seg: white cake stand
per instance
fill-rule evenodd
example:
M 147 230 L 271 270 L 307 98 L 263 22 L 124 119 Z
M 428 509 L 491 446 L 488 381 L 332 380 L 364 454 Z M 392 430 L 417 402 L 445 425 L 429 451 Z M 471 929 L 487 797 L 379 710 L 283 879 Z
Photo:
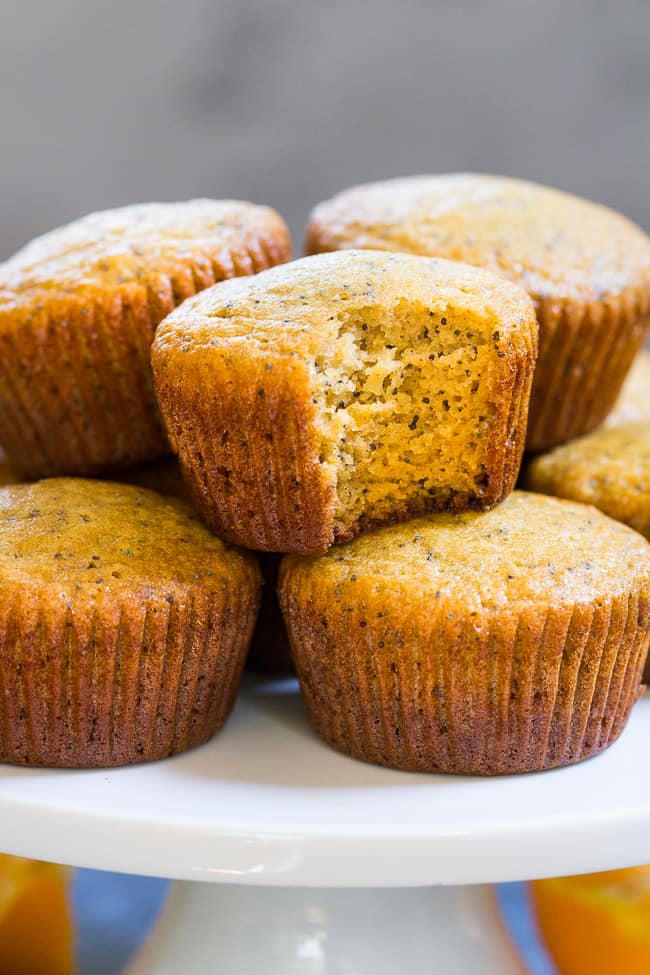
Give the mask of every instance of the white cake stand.
M 159 926 L 131 970 L 131 975 L 317 975 L 511 975 L 522 970 L 499 923 L 489 888 L 473 885 L 650 863 L 650 779 L 647 756 L 650 746 L 650 698 L 640 701 L 622 738 L 604 755 L 572 768 L 533 775 L 492 779 L 406 774 L 368 766 L 336 754 L 318 740 L 308 727 L 293 681 L 250 683 L 226 729 L 209 745 L 169 761 L 114 771 L 77 772 L 0 768 L 0 846 L 7 852 L 88 867 L 175 878 L 176 884 Z

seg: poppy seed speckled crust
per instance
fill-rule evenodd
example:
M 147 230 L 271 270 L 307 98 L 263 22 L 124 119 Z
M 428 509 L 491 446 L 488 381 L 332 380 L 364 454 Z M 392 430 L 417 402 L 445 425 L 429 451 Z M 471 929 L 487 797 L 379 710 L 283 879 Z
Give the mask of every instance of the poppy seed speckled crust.
M 628 525 L 650 540 L 650 421 L 642 421 L 598 430 L 535 458 L 527 465 L 523 473 L 522 482 L 531 490 L 593 505 L 611 517 Z
M 600 752 L 619 736 L 641 691 L 640 679 L 650 640 L 650 544 L 638 534 L 588 506 L 517 491 L 492 512 L 433 515 L 381 529 L 315 557 L 286 556 L 280 571 L 279 594 L 305 702 L 315 729 L 336 749 L 363 760 L 402 769 L 484 775 L 533 771 L 573 763 Z
M 534 299 L 539 323 L 539 356 L 531 399 L 526 449 L 542 450 L 592 430 L 602 422 L 613 405 L 628 370 L 650 326 L 650 239 L 639 227 L 609 209 L 556 190 L 515 179 L 472 174 L 453 174 L 397 179 L 354 187 L 315 207 L 307 228 L 307 253 L 366 247 L 460 260 L 499 273 L 523 287 Z
M 224 724 L 234 702 L 258 608 L 260 577 L 254 558 L 230 548 L 209 533 L 186 504 L 137 487 L 79 479 L 53 479 L 0 489 L 0 761 L 21 765 L 88 768 L 120 765 L 166 757 L 205 742 Z
M 489 273 L 454 262 L 370 251 L 348 251 L 302 259 L 244 280 L 224 282 L 190 300 L 161 323 L 152 350 L 155 386 L 171 440 L 201 515 L 218 534 L 252 549 L 315 553 L 377 525 L 405 519 L 429 510 L 490 508 L 504 498 L 514 486 L 523 449 L 529 395 L 537 348 L 537 327 L 532 303 L 522 290 Z
M 184 203 L 143 204 L 92 214 L 36 239 L 0 267 L 0 440 L 12 464 L 29 478 L 63 474 L 93 474 L 141 463 L 170 452 L 155 400 L 150 365 L 150 347 L 157 324 L 184 299 L 224 278 L 249 274 L 290 259 L 290 239 L 284 222 L 272 209 L 238 201 L 196 200 Z

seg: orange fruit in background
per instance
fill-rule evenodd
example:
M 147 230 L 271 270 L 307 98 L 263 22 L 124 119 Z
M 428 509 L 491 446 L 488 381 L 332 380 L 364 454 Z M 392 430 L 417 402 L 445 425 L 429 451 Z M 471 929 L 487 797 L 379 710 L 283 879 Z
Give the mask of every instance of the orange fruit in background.
M 640 867 L 571 877 L 534 881 L 527 885 L 540 933 L 552 959 L 561 975 L 650 975 L 650 866 Z
M 73 926 L 68 897 L 68 869 L 56 865 L 0 854 L 0 975 L 70 975 L 74 972 L 73 949 Z

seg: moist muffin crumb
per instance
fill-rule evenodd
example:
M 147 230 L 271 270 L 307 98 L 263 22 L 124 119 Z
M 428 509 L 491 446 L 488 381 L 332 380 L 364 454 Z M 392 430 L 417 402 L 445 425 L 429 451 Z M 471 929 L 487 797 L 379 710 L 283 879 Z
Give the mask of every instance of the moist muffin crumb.
M 536 346 L 536 324 L 532 305 L 523 291 L 481 270 L 450 262 L 361 250 L 303 259 L 243 281 L 223 283 L 187 302 L 160 325 L 152 351 L 156 389 L 169 432 L 197 507 L 208 524 L 221 535 L 250 548 L 273 551 L 317 552 L 378 524 L 405 519 L 424 510 L 490 508 L 511 491 L 520 464 Z

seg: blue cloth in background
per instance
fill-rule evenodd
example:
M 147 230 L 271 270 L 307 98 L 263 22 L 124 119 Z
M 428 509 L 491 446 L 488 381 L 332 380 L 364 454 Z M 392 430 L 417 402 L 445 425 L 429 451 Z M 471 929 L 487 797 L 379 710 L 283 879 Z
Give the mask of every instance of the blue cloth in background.
M 80 975 L 118 975 L 148 934 L 163 905 L 170 881 L 151 878 L 87 870 L 78 870 L 73 885 L 73 902 L 78 932 L 77 951 Z
M 164 880 L 80 869 L 76 875 L 73 887 L 73 898 L 78 930 L 78 943 L 79 975 L 118 975 L 149 932 L 164 902 L 170 882 Z M 505 884 L 498 887 L 499 901 L 513 938 L 533 975 L 555 975 L 540 944 L 529 912 L 523 884 Z
M 531 975 L 556 975 L 556 969 L 551 963 L 546 952 L 541 943 L 530 911 L 526 893 L 526 886 L 522 883 L 499 884 L 497 890 L 499 903 L 511 936 L 521 955 L 524 958 Z

